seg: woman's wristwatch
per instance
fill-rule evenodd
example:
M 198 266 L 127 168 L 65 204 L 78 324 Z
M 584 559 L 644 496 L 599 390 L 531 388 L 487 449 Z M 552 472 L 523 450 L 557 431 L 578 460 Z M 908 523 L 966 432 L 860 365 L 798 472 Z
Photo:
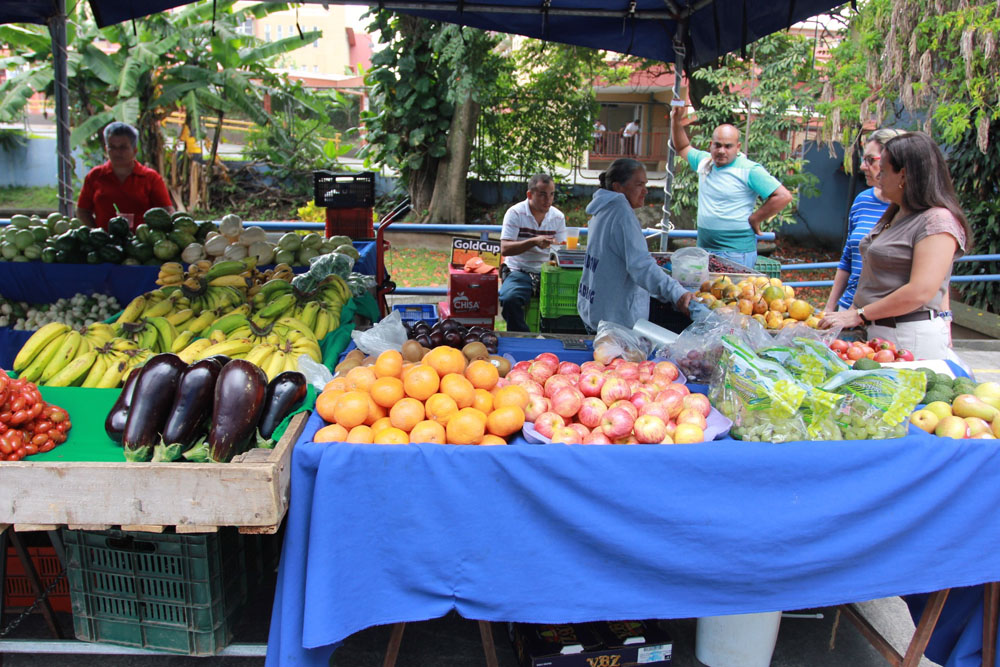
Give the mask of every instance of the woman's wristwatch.
M 861 320 L 864 325 L 870 325 L 871 321 L 864 315 L 864 306 L 856 309 L 857 314 Z

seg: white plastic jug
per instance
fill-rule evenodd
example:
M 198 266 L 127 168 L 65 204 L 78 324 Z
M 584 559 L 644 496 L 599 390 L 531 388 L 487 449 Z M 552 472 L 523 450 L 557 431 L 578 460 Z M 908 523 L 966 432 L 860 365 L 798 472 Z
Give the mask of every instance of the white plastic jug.
M 702 283 L 709 279 L 709 253 L 703 249 L 695 247 L 687 247 L 674 252 L 671 257 L 671 276 L 689 290 L 697 290 Z
M 781 619 L 781 611 L 771 612 L 705 617 L 697 619 L 696 638 L 696 658 L 709 667 L 769 667 L 777 637 Z

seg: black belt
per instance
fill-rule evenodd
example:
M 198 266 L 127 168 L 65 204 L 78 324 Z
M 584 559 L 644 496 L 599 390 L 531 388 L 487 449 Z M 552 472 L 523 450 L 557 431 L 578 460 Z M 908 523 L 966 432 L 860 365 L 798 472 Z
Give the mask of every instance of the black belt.
M 899 324 L 911 322 L 931 320 L 942 314 L 936 311 L 918 311 L 909 314 L 893 317 L 875 320 L 870 324 L 887 327 L 894 328 Z

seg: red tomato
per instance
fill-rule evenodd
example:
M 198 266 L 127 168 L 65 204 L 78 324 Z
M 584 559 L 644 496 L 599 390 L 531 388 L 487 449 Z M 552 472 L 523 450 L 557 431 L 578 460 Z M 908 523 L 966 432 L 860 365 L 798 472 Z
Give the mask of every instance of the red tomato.
M 0 436 L 0 454 L 8 455 L 15 451 L 24 444 L 24 436 L 23 432 L 15 429 L 10 429 Z
M 842 352 L 846 351 L 850 347 L 847 341 L 840 339 L 835 339 L 830 345 L 831 349 L 838 352 Z
M 896 361 L 895 354 L 891 349 L 884 348 L 876 352 L 873 356 L 874 361 L 881 363 L 885 363 L 892 362 Z
M 69 416 L 67 411 L 60 407 L 53 405 L 48 405 L 44 412 L 46 418 L 52 422 L 57 424 L 68 419 Z
M 39 452 L 42 453 L 50 451 L 57 445 L 53 440 L 49 439 L 42 445 L 38 449 Z
M 849 360 L 854 361 L 861 358 L 865 356 L 864 346 L 858 345 L 851 345 L 846 352 L 846 355 Z

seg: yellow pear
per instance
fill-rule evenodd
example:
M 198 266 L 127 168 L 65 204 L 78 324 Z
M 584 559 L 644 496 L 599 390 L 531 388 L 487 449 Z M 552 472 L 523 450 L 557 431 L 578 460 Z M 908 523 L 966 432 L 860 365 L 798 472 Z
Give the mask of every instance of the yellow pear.
M 771 311 L 778 313 L 783 313 L 787 311 L 787 306 L 784 300 L 780 298 L 772 300 L 768 305 Z

